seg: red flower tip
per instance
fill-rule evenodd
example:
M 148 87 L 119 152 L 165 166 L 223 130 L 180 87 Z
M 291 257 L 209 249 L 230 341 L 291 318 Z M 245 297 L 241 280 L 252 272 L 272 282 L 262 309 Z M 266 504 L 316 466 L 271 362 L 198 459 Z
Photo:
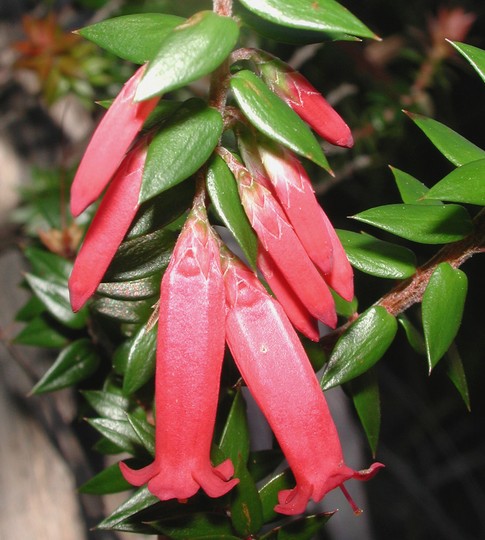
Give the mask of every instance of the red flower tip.
M 104 116 L 93 135 L 77 170 L 71 189 L 71 211 L 74 216 L 78 215 L 97 199 L 116 171 L 143 124 L 158 102 L 159 97 L 138 103 L 133 101 L 136 89 L 146 68 L 142 65 L 126 83 Z
M 201 488 L 211 497 L 221 497 L 238 483 L 238 479 L 230 479 L 235 471 L 229 459 L 215 467 L 209 461 L 218 400 L 220 375 L 224 352 L 225 332 L 224 328 L 225 312 L 224 289 L 220 263 L 219 244 L 209 225 L 204 207 L 198 202 L 187 220 L 179 237 L 170 262 L 162 280 L 158 331 L 155 391 L 156 415 L 155 458 L 153 463 L 140 470 L 132 470 L 125 464 L 120 464 L 123 475 L 132 484 L 137 486 L 148 483 L 148 489 L 161 500 L 176 499 L 183 500 L 192 496 Z
M 94 293 L 101 281 L 121 242 L 126 234 L 139 207 L 138 200 L 147 152 L 147 140 L 142 140 L 126 157 L 120 166 L 107 191 L 89 228 L 83 243 L 74 263 L 69 282 L 70 300 L 73 311 L 78 311 Z
M 276 57 L 261 51 L 255 54 L 256 62 L 264 80 L 271 90 L 282 99 L 306 122 L 323 138 L 332 144 L 349 148 L 353 146 L 353 138 L 349 127 L 342 118 L 328 102 L 309 82 L 306 78 Z

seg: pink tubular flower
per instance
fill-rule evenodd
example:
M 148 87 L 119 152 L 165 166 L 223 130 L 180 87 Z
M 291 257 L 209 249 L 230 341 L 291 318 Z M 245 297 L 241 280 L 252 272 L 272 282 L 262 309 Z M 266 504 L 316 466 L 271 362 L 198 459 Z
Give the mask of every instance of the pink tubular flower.
M 69 287 L 71 304 L 74 311 L 78 311 L 95 292 L 126 233 L 139 207 L 138 200 L 147 152 L 147 140 L 144 139 L 126 156 L 117 171 L 109 187 L 89 228 L 81 248 L 77 255 L 69 281 Z
M 156 405 L 156 438 L 154 462 L 141 470 L 133 470 L 123 463 L 119 464 L 125 480 L 138 487 L 148 482 L 148 490 L 161 500 L 176 498 L 182 500 L 193 496 L 200 487 L 211 497 L 222 496 L 238 483 L 237 479 L 229 480 L 235 471 L 229 459 L 214 468 L 209 460 L 218 399 L 220 374 L 224 352 L 224 320 L 225 316 L 224 291 L 218 244 L 208 224 L 204 206 L 200 205 L 193 209 L 178 240 L 170 263 L 162 279 L 158 334 L 155 401 Z
M 284 277 L 274 263 L 269 253 L 259 248 L 257 262 L 260 270 L 271 289 L 282 306 L 286 314 L 295 328 L 311 340 L 317 342 L 319 338 L 318 322 L 309 312 L 288 284 Z
M 145 66 L 141 66 L 127 82 L 112 104 L 99 124 L 90 141 L 76 173 L 71 189 L 71 210 L 73 215 L 77 216 L 96 200 L 104 189 L 119 166 L 130 146 L 149 115 L 155 107 L 160 98 L 158 97 L 137 103 L 133 102 L 136 89 L 144 73 Z
M 325 99 L 309 82 L 305 77 L 277 58 L 263 51 L 256 51 L 252 57 L 258 68 L 262 77 L 271 90 L 283 100 L 306 122 L 323 138 L 332 144 L 349 148 L 353 146 L 353 138 L 349 128 L 342 118 Z
M 274 509 L 280 513 L 290 515 L 303 513 L 309 500 L 320 501 L 332 488 L 341 487 L 356 511 L 357 508 L 342 484 L 349 479 L 368 480 L 384 465 L 375 462 L 368 470 L 356 471 L 345 465 L 337 431 L 321 389 L 304 350 L 290 322 L 278 302 L 269 296 L 251 271 L 230 255 L 223 255 L 224 282 L 226 289 L 227 314 L 226 319 L 226 340 L 241 374 L 268 421 L 296 479 L 296 488 L 279 492 L 279 503 Z
M 263 249 L 268 252 L 290 286 L 306 308 L 314 317 L 331 327 L 335 328 L 337 320 L 334 301 L 329 289 L 321 275 L 313 264 L 281 208 L 269 190 L 259 183 L 244 166 L 237 162 L 227 150 L 220 149 L 220 153 L 226 162 L 236 178 L 242 203 L 249 220 L 259 239 Z

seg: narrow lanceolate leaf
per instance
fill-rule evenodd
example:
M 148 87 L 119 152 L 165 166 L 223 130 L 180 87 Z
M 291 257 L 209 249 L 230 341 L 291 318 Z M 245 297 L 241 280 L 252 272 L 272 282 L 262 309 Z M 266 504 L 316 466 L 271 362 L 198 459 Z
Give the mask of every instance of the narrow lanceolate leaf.
M 108 467 L 86 482 L 78 488 L 79 492 L 84 494 L 101 495 L 123 492 L 131 489 L 131 485 L 123 478 L 118 464 L 116 463 Z
M 156 345 L 157 327 L 155 324 L 150 330 L 147 326 L 143 326 L 136 335 L 129 349 L 125 374 L 123 381 L 123 391 L 129 395 L 133 393 L 149 381 L 155 370 Z
M 243 5 L 262 18 L 283 26 L 308 30 L 321 31 L 325 33 L 332 32 L 348 34 L 352 36 L 374 38 L 375 34 L 370 30 L 358 19 L 344 7 L 334 0 L 318 0 L 311 2 L 304 0 L 240 0 Z
M 469 215 L 463 207 L 451 204 L 438 206 L 402 204 L 393 204 L 370 209 L 353 216 L 353 219 L 369 224 L 409 240 L 426 244 L 441 244 L 453 242 L 463 238 L 472 231 L 472 223 Z
M 422 299 L 422 314 L 424 334 L 430 372 L 433 369 L 449 348 L 457 333 L 461 322 L 467 290 L 467 277 L 461 270 L 453 268 L 449 263 L 440 263 L 431 276 Z
M 415 270 L 416 259 L 414 253 L 410 250 L 401 246 L 380 240 L 368 234 L 341 230 L 336 231 L 351 263 L 354 267 L 364 272 L 378 277 L 394 279 L 403 279 L 414 274 Z
M 443 124 L 431 118 L 416 113 L 406 112 L 406 113 L 424 133 L 438 150 L 451 162 L 456 166 L 460 166 L 471 161 L 485 158 L 485 151 L 480 148 L 455 131 Z
M 332 516 L 334 512 L 329 512 L 316 515 L 312 515 L 304 517 L 283 525 L 277 532 L 277 540 L 312 540 L 315 536 L 324 526 Z
M 339 339 L 331 355 L 321 381 L 321 386 L 325 390 L 351 380 L 364 373 L 382 357 L 392 342 L 397 330 L 397 320 L 381 306 L 373 306 L 363 313 L 344 333 Z
M 426 356 L 426 349 L 423 336 L 421 332 L 413 325 L 405 313 L 402 313 L 397 316 L 398 321 L 404 330 L 408 342 L 415 352 L 421 355 Z
M 83 396 L 92 408 L 102 417 L 122 420 L 126 419 L 126 412 L 128 409 L 130 404 L 128 399 L 124 396 L 107 391 L 88 390 L 81 392 Z
M 261 133 L 291 149 L 296 153 L 314 162 L 323 168 L 329 170 L 329 165 L 318 142 L 304 121 L 287 105 L 278 97 L 253 73 L 247 70 L 242 70 L 231 77 L 231 87 L 238 105 L 248 119 Z
M 52 320 L 49 321 L 44 315 L 38 315 L 30 320 L 26 326 L 15 336 L 14 343 L 24 345 L 28 345 L 38 347 L 57 348 L 61 348 L 68 344 L 68 338 L 57 330 L 58 329 L 52 327 Z
M 446 369 L 448 377 L 454 384 L 461 396 L 468 410 L 471 410 L 470 398 L 467 380 L 462 360 L 455 343 L 452 343 L 445 356 L 444 361 L 446 364 Z
M 449 41 L 451 45 L 461 53 L 468 61 L 477 72 L 485 83 L 485 52 L 484 50 L 474 46 L 456 41 Z
M 163 40 L 175 27 L 183 22 L 183 18 L 172 15 L 157 13 L 139 13 L 112 18 L 83 28 L 77 32 L 81 35 L 101 47 L 126 60 L 139 64 L 152 60 L 158 51 Z
M 32 271 L 32 273 L 39 277 L 47 279 L 54 280 L 65 283 L 72 269 L 72 263 L 68 260 L 60 256 L 40 248 L 30 246 L 24 250 L 24 254 L 30 264 Z
M 365 432 L 373 455 L 375 458 L 379 437 L 381 418 L 380 395 L 377 377 L 374 370 L 370 369 L 367 372 L 350 382 L 350 390 L 356 410 Z
M 160 538 L 175 540 L 184 540 L 188 539 L 195 540 L 238 540 L 239 536 L 235 536 L 228 517 L 222 514 L 218 514 L 210 512 L 196 512 L 184 515 L 149 523 L 160 533 Z
M 288 469 L 269 480 L 260 488 L 259 493 L 262 502 L 263 512 L 263 518 L 265 523 L 274 519 L 277 515 L 274 508 L 278 502 L 278 492 L 289 489 L 294 485 L 294 479 L 291 471 Z
M 470 162 L 454 170 L 432 187 L 426 195 L 427 199 L 435 199 L 456 202 L 460 202 L 481 205 L 485 205 L 485 158 L 479 160 Z
M 148 68 L 136 92 L 136 100 L 141 101 L 182 87 L 212 72 L 222 63 L 232 50 L 238 38 L 239 30 L 237 23 L 231 18 L 218 15 L 210 11 L 202 11 L 189 18 L 182 24 L 176 27 L 165 37 L 154 59 L 149 63 Z
M 62 351 L 54 363 L 32 390 L 32 393 L 37 394 L 54 391 L 73 385 L 85 379 L 95 372 L 99 364 L 99 357 L 91 341 L 87 339 L 82 339 L 72 343 Z
M 209 157 L 217 144 L 223 129 L 222 117 L 218 111 L 205 105 L 202 101 L 195 99 L 187 102 L 175 113 L 172 119 L 155 136 L 150 145 L 144 170 L 139 202 L 142 203 L 181 182 L 197 171 Z
M 394 167 L 390 167 L 395 179 L 396 184 L 400 193 L 402 201 L 406 204 L 423 204 L 427 205 L 434 204 L 432 205 L 441 204 L 440 201 L 427 200 L 424 197 L 430 189 L 417 179 L 411 175 Z
M 232 233 L 252 267 L 256 269 L 257 247 L 257 239 L 242 206 L 238 191 L 237 185 L 234 177 L 222 158 L 215 155 L 209 166 L 207 174 L 207 188 L 213 204 L 219 216 L 226 226 Z
M 156 504 L 159 500 L 148 491 L 147 487 L 143 487 L 138 490 L 124 503 L 120 506 L 109 516 L 102 521 L 97 527 L 97 528 L 102 530 L 119 529 L 122 523 L 128 520 L 136 514 Z
M 86 324 L 88 313 L 84 308 L 77 313 L 73 313 L 69 299 L 69 292 L 67 287 L 67 283 L 61 284 L 50 280 L 46 280 L 30 274 L 26 274 L 25 278 L 35 294 L 43 303 L 50 314 L 67 327 L 76 329 L 81 328 Z

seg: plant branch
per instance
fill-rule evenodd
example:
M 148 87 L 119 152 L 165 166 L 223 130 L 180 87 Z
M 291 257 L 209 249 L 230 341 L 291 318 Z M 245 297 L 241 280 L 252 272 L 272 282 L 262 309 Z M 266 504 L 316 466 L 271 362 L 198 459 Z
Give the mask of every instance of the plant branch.
M 413 305 L 422 301 L 423 295 L 431 276 L 439 264 L 446 262 L 455 268 L 460 267 L 463 263 L 474 255 L 485 251 L 485 209 L 482 209 L 474 219 L 474 231 L 462 240 L 444 246 L 430 259 L 423 265 L 418 268 L 413 276 L 401 282 L 373 304 L 384 307 L 391 314 L 395 316 L 405 311 Z M 326 350 L 331 350 L 338 339 L 353 321 L 348 322 L 322 338 L 321 343 Z

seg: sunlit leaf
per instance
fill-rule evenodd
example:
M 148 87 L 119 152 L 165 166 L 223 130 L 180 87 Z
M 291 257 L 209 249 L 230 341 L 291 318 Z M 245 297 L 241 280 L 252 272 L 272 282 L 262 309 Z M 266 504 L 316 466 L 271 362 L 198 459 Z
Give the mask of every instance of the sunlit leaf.
M 285 103 L 270 90 L 261 79 L 249 70 L 242 70 L 232 76 L 230 84 L 237 102 L 242 111 L 248 119 L 261 133 L 291 149 L 298 154 L 314 162 L 325 169 L 329 169 L 328 163 L 318 142 L 305 122 Z
M 330 32 L 347 34 L 359 37 L 367 37 L 372 38 L 376 35 L 370 30 L 358 19 L 339 3 L 333 0 L 318 0 L 311 2 L 304 0 L 241 0 L 241 3 L 254 13 L 263 18 L 280 25 L 307 30 L 321 31 L 325 33 Z
M 160 48 L 162 42 L 176 26 L 182 23 L 184 19 L 176 16 L 158 13 L 141 13 L 120 16 L 102 21 L 83 28 L 78 31 L 83 37 L 95 43 L 99 46 L 126 60 L 138 64 L 142 64 L 153 59 Z
M 380 240 L 368 234 L 361 234 L 349 231 L 337 230 L 338 235 L 346 252 L 348 259 L 353 266 L 361 271 L 381 278 L 402 279 L 413 275 L 416 269 L 415 265 L 416 261 L 414 253 L 407 248 L 394 244 Z
M 461 206 L 449 204 L 441 206 L 401 204 L 392 204 L 369 209 L 351 217 L 357 220 L 374 226 L 409 240 L 426 244 L 441 244 L 453 242 L 463 238 L 472 231 L 472 221 L 466 210 Z
M 156 55 L 148 65 L 147 69 L 138 87 L 135 98 L 139 101 L 180 88 L 214 71 L 231 52 L 238 38 L 239 30 L 237 23 L 231 18 L 221 16 L 211 11 L 203 11 L 194 15 L 182 24 L 176 27 L 165 37 Z
M 449 263 L 440 263 L 436 268 L 430 278 L 422 299 L 422 315 L 424 334 L 430 372 L 433 369 L 449 348 L 457 333 L 461 322 L 467 290 L 467 277 L 461 270 L 453 268 Z
M 185 180 L 199 169 L 211 155 L 222 133 L 223 123 L 220 113 L 199 100 L 193 99 L 185 103 L 162 128 L 155 136 L 150 144 L 143 174 L 143 179 L 139 199 L 142 203 Z
M 458 50 L 468 61 L 477 72 L 485 83 L 485 52 L 484 50 L 474 46 L 456 41 L 452 41 L 448 40 L 450 44 Z
M 485 158 L 485 151 L 480 148 L 455 131 L 443 124 L 431 118 L 415 113 L 408 112 L 406 113 L 425 134 L 439 151 L 452 163 L 457 166 L 463 165 L 472 161 Z
M 480 160 L 469 162 L 454 170 L 432 187 L 426 195 L 427 199 L 435 199 L 454 202 L 471 203 L 469 204 L 485 205 L 485 158 Z
M 207 176 L 207 187 L 212 203 L 220 218 L 231 232 L 241 248 L 244 254 L 254 269 L 256 267 L 257 247 L 258 243 L 255 234 L 243 209 L 239 195 L 237 185 L 234 177 L 223 159 L 218 156 L 214 156 L 209 166 Z
M 321 379 L 321 386 L 325 390 L 349 381 L 364 373 L 382 357 L 392 342 L 397 330 L 397 320 L 381 306 L 373 306 L 360 315 L 340 337 L 333 350 Z

